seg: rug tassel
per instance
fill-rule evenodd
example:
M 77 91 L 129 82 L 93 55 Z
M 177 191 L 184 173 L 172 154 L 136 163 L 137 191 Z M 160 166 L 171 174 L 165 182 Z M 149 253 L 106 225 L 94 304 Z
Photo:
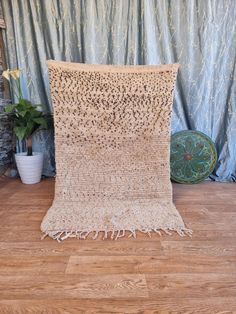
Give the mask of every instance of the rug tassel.
M 158 234 L 160 235 L 158 236 L 162 236 L 162 234 L 160 230 L 156 229 L 153 230 Z
M 190 237 L 192 237 L 193 231 L 190 229 L 184 229 L 185 234 L 189 236 Z
M 61 235 L 65 232 L 58 232 L 60 233 L 57 232 L 53 234 L 52 237 L 54 239 L 58 241 L 59 242 L 61 242 Z
M 42 235 L 41 240 L 42 240 L 48 236 L 60 242 L 70 237 L 76 237 L 79 239 L 86 239 L 91 232 L 95 232 L 94 236 L 91 238 L 94 240 L 98 238 L 99 236 L 100 231 L 80 231 L 76 230 L 78 231 L 52 231 L 46 232 Z M 152 231 L 155 232 L 161 236 L 162 236 L 162 231 L 166 233 L 168 235 L 172 235 L 171 231 L 175 231 L 176 232 L 182 237 L 186 236 L 192 237 L 193 230 L 189 229 L 178 229 L 178 230 L 171 228 L 167 229 L 142 229 L 137 231 L 139 231 L 146 234 L 151 238 L 152 234 L 151 233 Z M 106 230 L 101 230 L 101 232 L 104 232 L 104 236 L 102 238 L 103 240 L 109 238 L 109 232 L 111 232 L 110 239 L 115 240 L 125 236 L 127 230 L 131 233 L 128 235 L 128 239 L 132 237 L 137 238 L 136 230 L 128 230 L 122 229 L 120 230 L 114 230 L 110 231 Z
M 111 239 L 114 239 L 115 231 L 113 230 L 111 235 Z
M 97 239 L 98 235 L 99 235 L 99 231 L 96 231 L 95 235 L 93 237 L 94 240 Z
M 128 238 L 132 237 L 136 238 L 137 236 L 136 235 L 136 231 L 135 230 L 131 231 L 133 230 L 128 230 L 132 233 L 128 236 Z
M 66 232 L 66 233 L 63 237 L 59 237 L 60 241 L 62 241 L 66 239 L 67 239 L 67 238 L 72 236 L 72 232 Z
M 122 232 L 120 236 L 119 235 L 120 238 L 125 236 L 125 230 L 122 230 Z
M 116 241 L 119 237 L 120 235 L 120 233 L 122 231 L 119 230 L 118 229 L 117 234 L 115 238 Z
M 182 237 L 186 236 L 185 235 L 185 233 L 181 230 L 177 230 L 177 233 Z
M 105 229 L 104 233 L 103 240 L 106 239 L 107 239 L 108 235 L 107 231 Z
M 168 235 L 172 235 L 172 233 L 167 229 L 161 229 Z
M 81 236 L 82 232 L 78 232 L 77 230 L 76 235 L 76 237 L 79 239 L 81 239 Z
M 91 232 L 85 232 L 83 235 L 83 231 L 80 235 L 80 239 L 86 239 L 87 237 L 90 233 Z
M 46 232 L 45 235 L 44 233 L 41 237 L 41 240 L 45 239 L 48 235 Z

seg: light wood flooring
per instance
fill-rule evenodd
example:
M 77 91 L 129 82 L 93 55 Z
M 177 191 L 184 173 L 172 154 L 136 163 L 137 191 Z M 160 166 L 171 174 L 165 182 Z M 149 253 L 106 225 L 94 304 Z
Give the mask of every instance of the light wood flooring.
M 30 186 L 24 185 L 17 179 L 0 178 L 0 313 L 129 313 L 236 313 L 236 183 L 205 182 L 195 185 L 174 185 L 174 201 L 188 227 L 194 230 L 193 238 L 172 235 L 154 236 L 150 238 L 143 234 L 139 234 L 137 239 L 122 238 L 116 241 L 108 240 L 84 240 L 68 239 L 61 243 L 48 238 L 41 241 L 40 224 L 43 217 L 52 202 L 54 191 L 54 179 L 47 179 L 38 184 Z

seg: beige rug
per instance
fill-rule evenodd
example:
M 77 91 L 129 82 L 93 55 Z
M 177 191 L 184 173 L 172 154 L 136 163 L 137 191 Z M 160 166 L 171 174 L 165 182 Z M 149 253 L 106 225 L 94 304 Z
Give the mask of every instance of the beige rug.
M 136 237 L 136 231 L 141 231 L 149 234 L 154 231 L 158 233 L 176 231 L 181 235 L 190 234 L 172 201 L 172 189 L 170 181 L 169 154 L 171 110 L 174 86 L 178 65 L 136 66 L 89 65 L 63 62 L 49 61 L 48 64 L 52 99 L 54 108 L 56 157 L 56 166 L 57 172 L 54 202 L 44 218 L 40 228 L 44 234 L 60 241 L 68 237 L 77 237 L 81 239 L 93 237 L 118 239 L 126 234 Z

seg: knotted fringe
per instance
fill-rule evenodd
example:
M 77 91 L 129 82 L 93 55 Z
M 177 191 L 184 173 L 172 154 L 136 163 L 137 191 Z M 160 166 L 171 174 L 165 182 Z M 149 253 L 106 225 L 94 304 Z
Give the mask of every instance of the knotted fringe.
M 45 232 L 41 239 L 42 240 L 46 237 L 48 236 L 59 242 L 60 242 L 70 237 L 74 237 L 80 239 L 80 240 L 84 240 L 88 238 L 89 234 L 93 234 L 92 239 L 94 240 L 98 238 L 100 234 L 103 234 L 102 240 L 109 238 L 113 240 L 116 240 L 123 237 L 128 233 L 128 238 L 137 238 L 137 231 L 147 234 L 150 238 L 153 232 L 159 234 L 157 235 L 162 236 L 162 232 L 168 235 L 172 235 L 172 232 L 176 232 L 182 237 L 187 236 L 191 237 L 193 233 L 191 229 L 180 229 L 176 230 L 167 228 L 169 229 L 164 229 L 138 230 L 117 230 L 109 231 L 105 230 L 97 231 L 82 232 L 78 231 L 51 231 Z

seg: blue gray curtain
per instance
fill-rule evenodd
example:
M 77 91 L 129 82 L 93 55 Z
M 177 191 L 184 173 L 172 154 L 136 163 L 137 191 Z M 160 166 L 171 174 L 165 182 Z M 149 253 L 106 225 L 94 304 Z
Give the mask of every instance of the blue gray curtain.
M 181 66 L 176 87 L 172 119 L 172 132 L 187 129 L 199 130 L 210 136 L 216 144 L 219 158 L 215 172 L 211 178 L 221 181 L 235 180 L 236 170 L 236 87 L 235 72 L 236 50 L 236 0 L 46 0 L 2 0 L 3 11 L 6 24 L 5 39 L 9 68 L 19 67 L 24 70 L 22 85 L 24 89 L 24 95 L 36 103 L 45 103 L 49 111 L 52 111 L 45 59 L 52 59 L 90 63 L 113 64 L 154 64 L 179 62 Z M 44 173 L 49 175 L 54 173 L 53 152 L 53 133 L 51 129 L 38 134 L 35 138 L 35 145 L 41 147 L 46 153 Z

